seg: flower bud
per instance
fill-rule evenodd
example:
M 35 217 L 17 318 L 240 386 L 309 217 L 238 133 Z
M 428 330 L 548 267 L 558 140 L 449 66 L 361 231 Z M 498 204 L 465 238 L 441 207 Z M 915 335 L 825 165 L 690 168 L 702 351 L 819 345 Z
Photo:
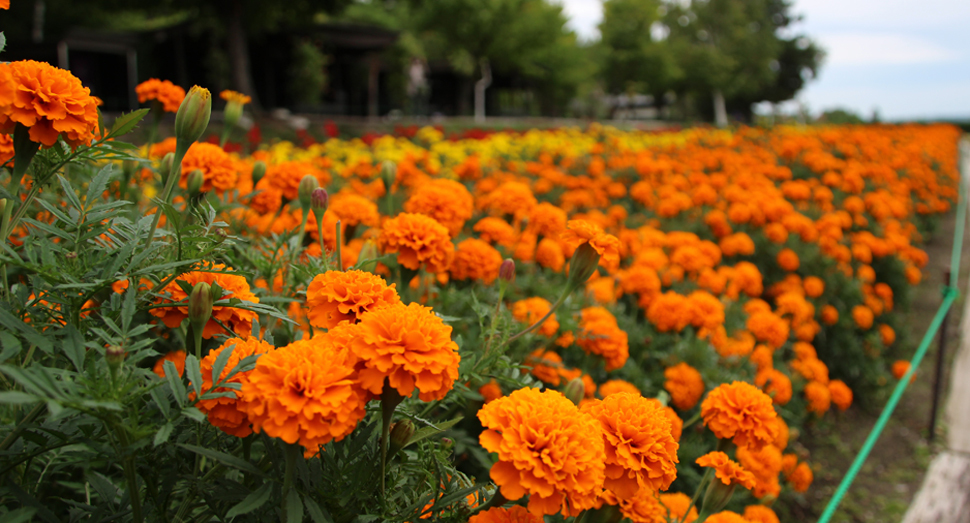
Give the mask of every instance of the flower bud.
M 187 192 L 191 195 L 194 196 L 200 193 L 202 189 L 205 180 L 203 172 L 199 169 L 195 169 L 187 176 L 186 183 Z
M 405 420 L 392 424 L 390 431 L 390 438 L 389 455 L 393 455 L 406 446 L 415 432 L 415 425 L 409 420 Z
M 255 161 L 252 171 L 252 179 L 254 184 L 260 181 L 264 176 L 266 172 L 267 167 L 264 161 Z
M 164 184 L 168 177 L 171 173 L 174 161 L 174 152 L 170 152 L 165 154 L 160 163 L 159 168 L 159 172 L 161 179 Z
M 600 257 L 599 253 L 588 243 L 582 243 L 575 251 L 570 261 L 568 284 L 570 290 L 574 290 L 584 285 L 596 270 Z
M 175 135 L 177 139 L 177 146 L 182 145 L 185 150 L 202 136 L 208 124 L 211 113 L 211 94 L 207 89 L 197 86 L 193 86 L 185 97 L 176 114 L 175 129 Z
M 701 508 L 704 513 L 709 514 L 717 513 L 727 505 L 733 495 L 736 485 L 732 483 L 726 486 L 719 478 L 713 477 L 710 482 L 706 491 Z
M 455 445 L 455 441 L 450 438 L 445 437 L 441 439 L 441 443 L 442 447 L 444 450 L 448 450 L 452 449 Z
M 304 212 L 308 212 L 312 202 L 312 192 L 319 187 L 319 182 L 313 175 L 305 175 L 301 180 L 298 187 L 298 198 L 301 206 Z
M 315 214 L 324 212 L 327 210 L 329 202 L 329 196 L 327 190 L 321 187 L 318 187 L 311 192 L 311 208 Z
M 243 105 L 237 101 L 230 100 L 227 103 L 224 110 L 224 125 L 231 128 L 235 126 L 241 117 L 243 112 Z
M 390 192 L 392 187 L 396 180 L 397 174 L 397 167 L 396 163 L 390 160 L 386 160 L 382 163 L 381 172 L 381 176 L 384 182 L 387 192 Z
M 515 262 L 510 258 L 506 258 L 500 266 L 499 271 L 499 278 L 500 278 L 507 283 L 513 283 L 515 279 L 516 273 L 516 269 Z
M 202 332 L 212 313 L 213 299 L 210 284 L 203 282 L 199 282 L 193 288 L 189 297 L 188 310 L 188 317 L 193 329 L 197 336 Z
M 105 358 L 108 365 L 113 371 L 118 369 L 123 364 L 126 354 L 125 350 L 120 345 L 109 345 L 105 351 Z
M 578 406 L 585 395 L 585 385 L 583 381 L 580 377 L 577 377 L 568 382 L 563 390 L 563 394 L 571 401 Z

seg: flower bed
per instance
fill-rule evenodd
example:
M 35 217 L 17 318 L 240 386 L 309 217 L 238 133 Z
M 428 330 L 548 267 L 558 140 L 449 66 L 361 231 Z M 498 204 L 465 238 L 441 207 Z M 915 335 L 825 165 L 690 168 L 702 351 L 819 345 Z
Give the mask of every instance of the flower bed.
M 17 476 L 0 486 L 0 498 L 42 516 L 219 519 L 349 521 L 534 521 L 573 518 L 595 521 L 775 521 L 771 503 L 811 487 L 810 455 L 797 443 L 801 427 L 878 394 L 892 379 L 900 309 L 927 259 L 918 245 L 957 198 L 956 128 L 949 126 L 786 127 L 644 133 L 602 128 L 482 133 L 451 140 L 430 126 L 412 133 L 314 144 L 266 143 L 246 155 L 196 141 L 208 117 L 209 93 L 193 89 L 181 103 L 175 137 L 155 140 L 139 150 L 114 140 L 138 120 L 124 117 L 113 129 L 45 127 L 36 133 L 20 102 L 0 100 L 15 168 L 5 176 L 3 275 L 7 284 L 0 313 L 5 430 L 0 466 Z M 167 97 L 155 111 L 173 110 L 175 90 L 152 84 Z M 68 144 L 46 148 L 57 131 Z M 15 176 L 30 162 L 23 184 Z

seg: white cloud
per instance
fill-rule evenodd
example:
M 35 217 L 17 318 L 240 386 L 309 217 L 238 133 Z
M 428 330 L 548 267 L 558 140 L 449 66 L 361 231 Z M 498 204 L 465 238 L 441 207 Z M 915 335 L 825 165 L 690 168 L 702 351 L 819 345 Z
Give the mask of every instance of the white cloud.
M 965 26 L 970 20 L 970 2 L 964 0 L 796 0 L 791 12 L 805 15 L 805 24 L 812 26 L 838 26 L 858 28 L 904 28 L 954 26 Z
M 582 40 L 591 40 L 599 37 L 599 31 L 597 27 L 602 19 L 603 13 L 602 0 L 558 0 L 563 7 L 564 13 L 569 19 L 568 25 Z
M 920 64 L 946 62 L 959 59 L 961 54 L 930 41 L 904 34 L 882 33 L 865 33 L 848 32 L 818 35 L 818 38 L 827 52 L 826 66 L 848 65 L 853 66 L 866 66 Z

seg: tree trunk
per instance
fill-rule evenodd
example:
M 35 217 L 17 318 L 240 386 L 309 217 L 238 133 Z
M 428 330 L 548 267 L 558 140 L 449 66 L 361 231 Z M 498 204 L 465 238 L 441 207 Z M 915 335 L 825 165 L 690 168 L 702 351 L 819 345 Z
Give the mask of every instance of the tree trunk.
M 480 63 L 482 78 L 475 83 L 474 95 L 475 99 L 474 102 L 475 108 L 474 119 L 477 125 L 485 122 L 486 118 L 486 108 L 485 91 L 490 85 L 492 81 L 492 77 L 489 62 L 487 58 L 483 58 Z
M 244 23 L 244 16 L 242 0 L 233 0 L 229 14 L 228 27 L 228 52 L 230 61 L 232 85 L 233 89 L 237 91 L 252 97 L 252 107 L 258 109 L 259 105 L 251 73 L 248 45 Z
M 713 93 L 713 101 L 715 117 L 715 125 L 720 128 L 724 128 L 727 127 L 728 123 L 725 100 L 724 96 L 721 90 L 717 89 Z

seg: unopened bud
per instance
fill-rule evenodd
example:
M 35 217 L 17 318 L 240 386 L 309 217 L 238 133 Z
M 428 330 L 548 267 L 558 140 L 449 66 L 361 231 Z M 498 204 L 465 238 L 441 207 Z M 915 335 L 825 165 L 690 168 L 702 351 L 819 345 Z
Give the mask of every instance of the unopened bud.
M 165 154 L 160 163 L 159 168 L 159 173 L 163 182 L 165 182 L 171 173 L 173 167 L 174 159 L 174 153 L 170 152 Z
M 572 402 L 577 405 L 580 403 L 585 396 L 585 385 L 583 381 L 580 377 L 577 377 L 568 382 L 563 390 L 563 394 Z
M 260 181 L 264 176 L 266 172 L 267 167 L 264 161 L 256 161 L 253 166 L 252 173 L 252 179 L 254 184 Z
M 311 208 L 315 213 L 319 212 L 323 212 L 327 210 L 329 202 L 329 195 L 325 188 L 318 187 L 311 192 Z
M 588 243 L 583 243 L 575 251 L 570 261 L 568 284 L 570 290 L 574 290 L 584 285 L 596 270 L 600 257 L 599 253 Z
M 389 455 L 393 455 L 406 446 L 415 432 L 415 425 L 409 420 L 405 420 L 392 424 L 390 431 L 390 438 Z
M 382 163 L 381 172 L 381 176 L 384 182 L 387 192 L 390 192 L 392 187 L 396 180 L 397 174 L 397 167 L 396 163 L 390 160 L 386 160 Z
M 726 485 L 720 479 L 715 477 L 711 481 L 707 489 L 701 506 L 703 511 L 708 514 L 712 514 L 720 511 L 727 505 L 733 495 L 735 488 L 735 484 L 733 483 Z
M 514 260 L 510 258 L 506 258 L 500 266 L 499 271 L 499 278 L 500 278 L 507 283 L 513 283 L 515 279 L 516 273 L 516 268 Z
M 319 182 L 313 175 L 305 175 L 301 180 L 298 187 L 298 196 L 300 204 L 304 212 L 307 212 L 310 208 L 312 201 L 312 192 L 319 187 Z
M 225 241 L 228 237 L 228 233 L 223 229 L 219 228 L 214 231 L 215 237 L 215 241 L 218 245 Z
M 243 105 L 237 101 L 228 101 L 224 110 L 224 125 L 228 127 L 234 127 L 241 117 L 243 112 Z
M 203 282 L 199 282 L 193 288 L 189 297 L 188 310 L 188 317 L 192 326 L 193 330 L 197 335 L 201 333 L 211 316 L 213 304 L 213 299 L 210 284 Z
M 209 122 L 211 114 L 211 94 L 207 89 L 197 86 L 193 86 L 185 97 L 176 114 L 175 127 L 175 134 L 177 141 L 177 148 L 185 150 L 202 136 Z
M 445 450 L 449 450 L 453 448 L 455 445 L 455 441 L 450 438 L 445 437 L 441 439 L 442 448 Z
M 116 345 L 111 345 L 106 348 L 105 355 L 106 362 L 112 370 L 116 370 L 123 364 L 126 353 L 122 346 Z
M 194 196 L 200 193 L 204 184 L 205 178 L 203 173 L 200 169 L 195 169 L 186 177 L 186 187 L 189 194 Z

